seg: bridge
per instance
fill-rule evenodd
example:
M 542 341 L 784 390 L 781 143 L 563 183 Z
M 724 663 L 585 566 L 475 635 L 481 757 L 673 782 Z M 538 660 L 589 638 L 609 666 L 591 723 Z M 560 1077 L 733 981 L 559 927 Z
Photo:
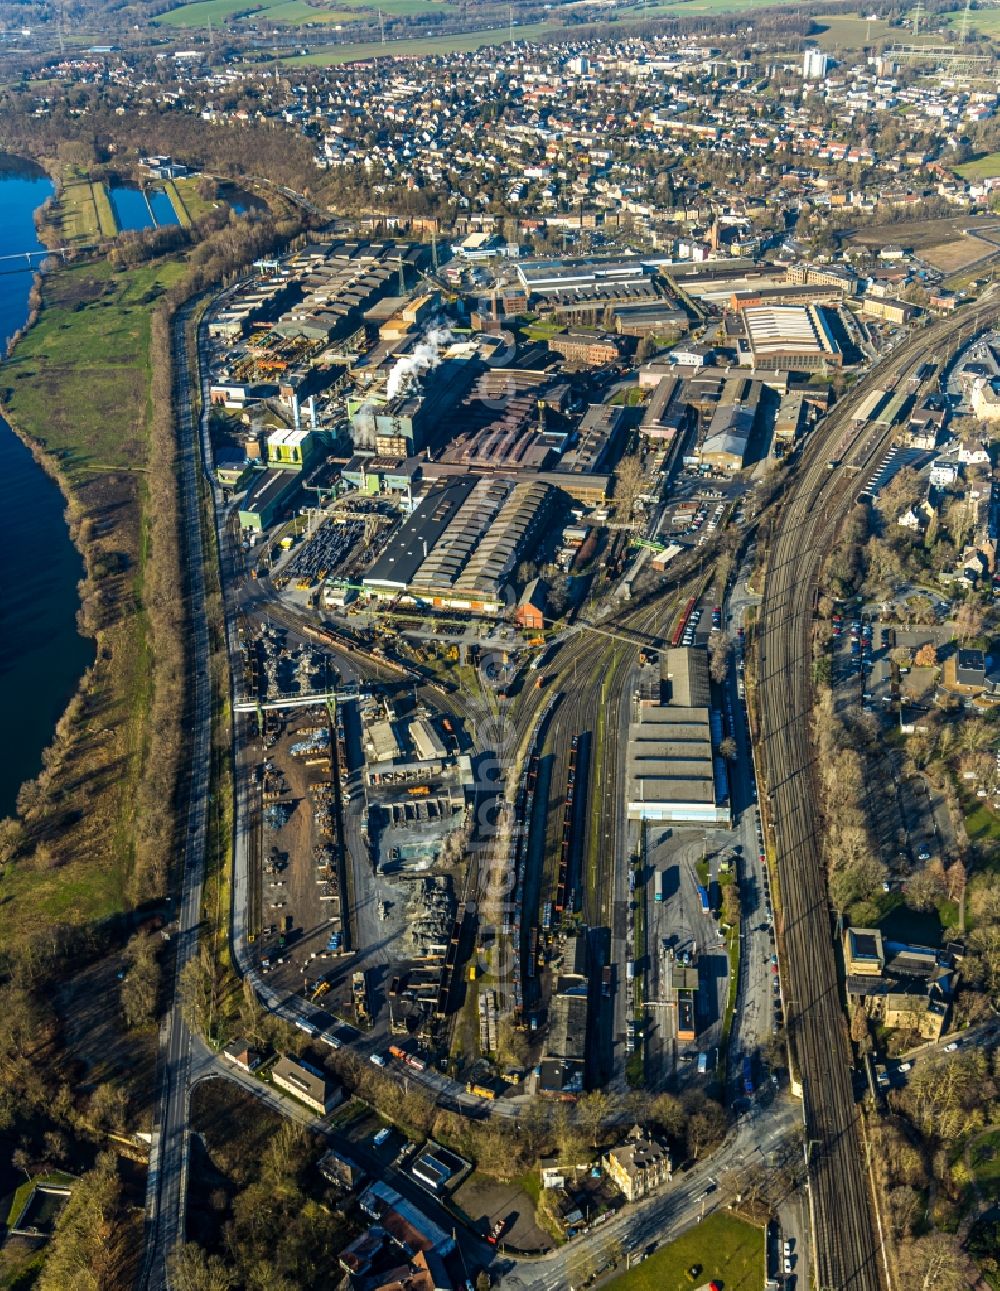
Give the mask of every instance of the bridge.
M 8 274 L 24 272 L 33 272 L 37 267 L 35 260 L 40 264 L 51 256 L 61 256 L 65 262 L 67 255 L 96 249 L 96 244 L 81 244 L 74 246 L 66 246 L 19 252 L 0 255 L 0 274 Z

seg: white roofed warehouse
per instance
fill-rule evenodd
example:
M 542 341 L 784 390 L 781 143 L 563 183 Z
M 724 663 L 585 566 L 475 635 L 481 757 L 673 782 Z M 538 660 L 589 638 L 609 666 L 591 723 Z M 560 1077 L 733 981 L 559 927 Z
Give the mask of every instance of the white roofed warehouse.
M 742 312 L 747 334 L 748 360 L 755 369 L 821 371 L 842 366 L 842 354 L 821 306 L 762 306 L 747 307 Z

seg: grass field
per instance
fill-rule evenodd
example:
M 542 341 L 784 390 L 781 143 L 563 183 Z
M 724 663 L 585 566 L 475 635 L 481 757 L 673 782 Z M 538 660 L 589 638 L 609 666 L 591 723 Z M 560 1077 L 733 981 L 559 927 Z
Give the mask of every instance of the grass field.
M 62 774 L 71 787 L 61 808 L 73 815 L 73 826 L 60 833 L 58 864 L 19 864 L 4 871 L 0 896 L 0 940 L 8 945 L 53 922 L 84 923 L 97 921 L 121 909 L 134 856 L 136 794 L 142 771 L 152 682 L 145 615 L 142 609 L 144 549 L 142 515 L 151 410 L 150 305 L 158 294 L 183 274 L 180 262 L 116 273 L 102 261 L 65 268 L 46 278 L 42 311 L 6 366 L 7 409 L 16 427 L 37 441 L 59 465 L 70 492 L 72 513 L 92 530 L 87 550 L 91 568 L 101 576 L 100 651 L 88 685 L 86 706 L 70 725 L 70 744 Z
M 85 177 L 76 176 L 65 178 L 60 194 L 60 198 L 52 217 L 52 225 L 61 245 L 91 245 L 103 238 L 115 237 L 118 230 L 105 185 L 101 183 L 93 183 Z
M 969 10 L 969 29 L 977 31 L 994 40 L 1000 40 L 1000 7 L 984 8 Z M 938 16 L 947 19 L 950 26 L 958 26 L 962 19 L 962 11 L 956 11 Z
M 192 224 L 192 215 L 181 193 L 173 180 L 166 180 L 162 185 L 171 203 L 180 225 L 185 228 L 190 228 Z
M 971 842 L 995 842 L 1000 841 L 1000 817 L 978 800 L 973 800 L 969 803 L 965 818 L 966 829 Z
M 385 0 L 378 4 L 364 0 L 339 0 L 329 6 L 307 4 L 305 0 L 195 0 L 158 16 L 154 23 L 176 27 L 207 27 L 209 22 L 218 27 L 224 26 L 229 20 L 239 20 L 246 16 L 278 24 L 303 25 L 308 23 L 343 24 L 363 20 L 370 22 L 376 19 L 378 9 L 386 16 L 407 17 L 445 11 L 449 8 L 440 0 Z
M 1000 176 L 1000 152 L 994 152 L 987 154 L 983 154 L 956 168 L 958 173 L 966 180 L 989 178 Z
M 816 39 L 820 48 L 827 51 L 856 49 L 878 45 L 888 38 L 892 30 L 887 22 L 877 19 L 869 22 L 859 15 L 831 15 L 820 17 L 817 21 L 823 29 Z
M 281 61 L 291 65 L 329 66 L 381 57 L 417 57 L 439 53 L 470 52 L 492 44 L 500 45 L 508 42 L 508 29 L 504 27 L 487 31 L 449 36 L 390 40 L 384 45 L 378 42 L 343 43 L 305 55 L 294 56 Z M 551 23 L 536 23 L 514 28 L 515 39 L 528 41 L 540 39 L 565 30 L 561 26 Z
M 715 1214 L 676 1240 L 663 1247 L 637 1267 L 612 1281 L 609 1286 L 617 1291 L 690 1291 L 714 1279 L 727 1291 L 758 1291 L 764 1284 L 765 1267 L 763 1234 L 759 1229 L 724 1214 Z M 693 1282 L 687 1277 L 687 1270 L 696 1264 L 702 1269 Z

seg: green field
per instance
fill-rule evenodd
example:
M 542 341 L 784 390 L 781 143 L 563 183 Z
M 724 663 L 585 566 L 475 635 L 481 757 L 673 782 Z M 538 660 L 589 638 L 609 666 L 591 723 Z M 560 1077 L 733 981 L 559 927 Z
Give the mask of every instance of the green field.
M 966 180 L 989 178 L 1000 176 L 1000 151 L 979 156 L 955 169 Z
M 105 261 L 64 268 L 46 278 L 41 312 L 6 365 L 7 410 L 18 429 L 36 439 L 60 465 L 77 515 L 102 517 L 102 529 L 91 538 L 95 561 L 111 561 L 125 573 L 117 583 L 104 576 L 105 594 L 120 612 L 101 632 L 102 657 L 95 666 L 89 688 L 92 708 L 72 725 L 77 732 L 67 773 L 88 803 L 72 833 L 59 836 L 59 865 L 20 864 L 6 867 L 0 883 L 0 943 L 10 946 L 53 922 L 95 924 L 122 908 L 134 856 L 136 802 L 151 693 L 149 646 L 141 605 L 144 552 L 139 511 L 144 495 L 151 411 L 150 302 L 186 271 L 181 261 L 116 273 Z
M 364 20 L 370 22 L 377 19 L 377 10 L 390 17 L 407 17 L 442 11 L 446 7 L 441 0 L 384 0 L 379 5 L 372 0 L 338 0 L 334 6 L 310 5 L 304 0 L 194 0 L 155 18 L 154 23 L 177 27 L 207 27 L 209 22 L 218 27 L 225 26 L 228 20 L 250 16 L 277 24 L 302 25 L 309 23 L 342 24 Z
M 387 41 L 384 45 L 378 42 L 345 43 L 282 60 L 285 64 L 327 66 L 382 57 L 416 57 L 441 53 L 470 52 L 491 44 L 502 45 L 508 41 L 507 27 L 482 32 L 458 34 L 454 36 L 417 38 Z M 566 30 L 560 26 L 552 23 L 536 23 L 514 28 L 515 39 L 528 41 L 541 39 Z
M 71 481 L 92 469 L 127 469 L 144 461 L 145 432 L 148 415 L 150 296 L 180 278 L 183 266 L 177 263 L 158 267 L 141 266 L 124 273 L 115 273 L 106 262 L 71 267 L 53 279 L 38 321 L 19 344 L 7 371 L 7 381 L 14 391 L 10 406 L 19 426 L 37 435 L 58 456 Z
M 879 19 L 869 22 L 859 15 L 822 15 L 816 21 L 823 29 L 816 39 L 817 44 L 825 51 L 857 49 L 882 43 L 892 34 L 892 30 L 887 22 Z
M 994 40 L 1000 40 L 1000 7 L 974 9 L 969 11 L 969 29 L 977 31 Z M 957 27 L 962 19 L 962 11 L 955 11 L 950 13 L 937 15 L 947 20 L 950 26 Z
M 88 245 L 98 242 L 102 237 L 114 237 L 118 230 L 106 188 L 103 183 L 93 183 L 85 177 L 75 176 L 64 180 L 57 205 L 51 217 L 51 225 L 61 245 L 83 244 Z
M 666 1245 L 637 1267 L 612 1281 L 609 1286 L 617 1291 L 691 1291 L 692 1286 L 699 1287 L 714 1279 L 727 1291 L 760 1291 L 765 1277 L 764 1240 L 761 1230 L 724 1214 L 714 1214 L 677 1240 Z M 694 1265 L 700 1266 L 700 1272 L 692 1283 L 686 1271 Z

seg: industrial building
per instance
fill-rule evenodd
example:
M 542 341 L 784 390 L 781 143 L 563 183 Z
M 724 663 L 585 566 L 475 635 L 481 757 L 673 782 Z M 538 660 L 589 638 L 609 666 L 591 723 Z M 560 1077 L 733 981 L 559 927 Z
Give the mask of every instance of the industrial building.
M 745 465 L 749 443 L 757 424 L 763 388 L 759 382 L 737 379 L 726 382 L 720 401 L 713 414 L 705 437 L 695 452 L 695 459 L 699 464 L 735 474 Z
M 682 382 L 677 376 L 665 375 L 659 379 L 651 399 L 645 410 L 640 427 L 640 434 L 648 440 L 672 442 L 687 423 L 687 404 L 681 396 Z
M 377 596 L 403 597 L 434 608 L 454 608 L 495 615 L 506 609 L 505 593 L 508 577 L 517 564 L 536 544 L 553 499 L 551 487 L 535 479 L 517 483 L 508 479 L 465 474 L 434 483 L 363 579 L 364 587 Z
M 408 276 L 412 279 L 415 267 L 428 257 L 428 249 L 406 244 L 349 242 L 312 244 L 290 258 L 288 265 L 298 276 L 301 299 L 286 310 L 274 324 L 274 332 L 286 337 L 301 337 L 313 341 L 326 342 L 350 335 L 362 325 L 364 314 L 395 288 L 403 290 Z
M 594 256 L 571 259 L 529 260 L 518 264 L 517 273 L 529 305 L 576 322 L 595 324 L 608 308 L 616 317 L 616 325 L 625 331 L 634 313 L 640 325 L 643 319 L 651 326 L 663 329 L 686 326 L 687 317 L 657 277 L 657 261 L 633 257 L 609 257 Z
M 587 1034 L 588 990 L 586 935 L 568 938 L 563 961 L 564 970 L 557 978 L 549 1008 L 549 1028 L 542 1059 L 538 1071 L 538 1092 L 543 1096 L 566 1100 L 574 1099 L 583 1092 L 584 1083 Z
M 284 509 L 292 503 L 301 486 L 301 474 L 296 471 L 272 468 L 261 472 L 250 486 L 239 509 L 239 519 L 241 527 L 259 532 L 271 527 Z
M 374 451 L 382 457 L 406 457 L 421 452 L 435 437 L 434 432 L 448 424 L 455 407 L 465 394 L 479 370 L 479 363 L 472 353 L 453 349 L 424 366 L 414 357 L 412 375 L 397 383 L 388 372 L 384 381 L 348 400 L 348 412 L 354 446 L 360 450 Z M 397 358 L 397 364 L 406 361 L 407 355 Z
M 831 331 L 821 306 L 762 306 L 745 308 L 742 313 L 746 329 L 745 352 L 749 363 L 756 368 L 810 371 L 824 371 L 842 366 L 842 352 Z
M 266 442 L 267 463 L 270 468 L 289 471 L 300 471 L 312 465 L 319 454 L 319 441 L 312 431 L 294 430 L 277 430 L 268 435 Z
M 621 346 L 616 337 L 601 333 L 571 330 L 551 337 L 548 342 L 549 350 L 562 356 L 565 360 L 590 366 L 599 366 L 617 362 L 621 356 Z
M 710 692 L 705 651 L 674 648 L 666 652 L 663 667 L 671 694 L 668 704 L 641 703 L 637 722 L 630 723 L 626 761 L 627 814 L 630 820 L 729 825 L 731 819 L 724 761 L 713 753 L 713 725 L 708 705 Z

